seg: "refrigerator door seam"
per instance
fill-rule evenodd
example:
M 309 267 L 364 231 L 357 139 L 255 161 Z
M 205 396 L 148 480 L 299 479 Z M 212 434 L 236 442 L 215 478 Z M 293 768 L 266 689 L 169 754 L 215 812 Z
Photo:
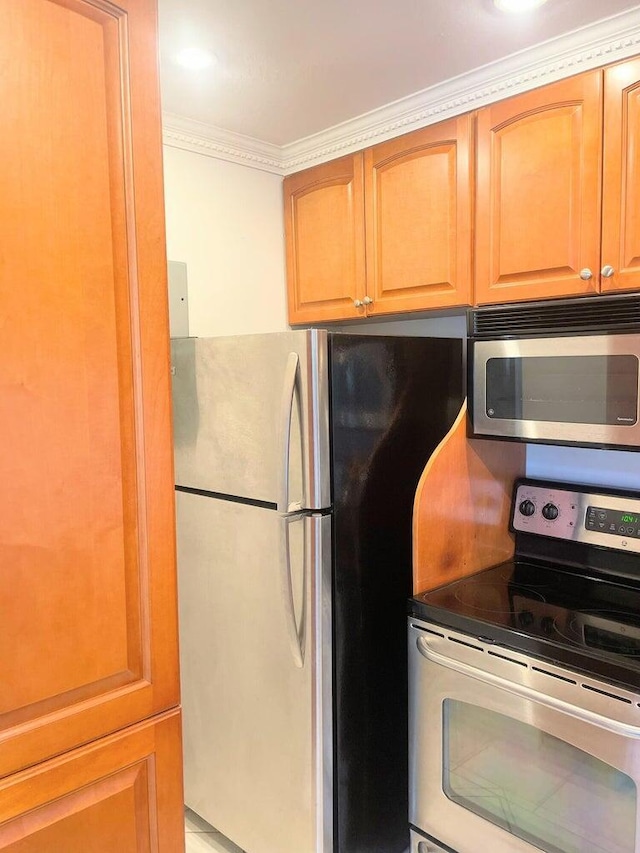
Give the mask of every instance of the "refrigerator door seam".
M 179 485 L 174 486 L 176 492 L 198 495 L 203 497 L 251 506 L 264 509 L 276 510 L 277 506 L 275 503 L 256 499 L 251 499 L 229 494 L 216 492 L 204 489 L 194 488 Z

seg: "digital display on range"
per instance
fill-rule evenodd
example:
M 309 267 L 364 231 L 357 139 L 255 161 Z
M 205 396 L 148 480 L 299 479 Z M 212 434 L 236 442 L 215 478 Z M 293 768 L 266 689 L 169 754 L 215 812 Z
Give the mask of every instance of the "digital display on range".
M 622 536 L 640 538 L 640 513 L 588 506 L 586 514 L 585 523 L 585 529 L 607 534 Z

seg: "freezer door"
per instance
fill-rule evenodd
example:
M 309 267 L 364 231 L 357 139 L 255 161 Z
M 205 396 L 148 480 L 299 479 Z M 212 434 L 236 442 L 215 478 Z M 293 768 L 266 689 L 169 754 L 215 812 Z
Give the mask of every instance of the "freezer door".
M 172 340 L 173 399 L 176 485 L 276 505 L 281 512 L 329 507 L 330 501 L 328 409 L 327 332 L 314 330 L 276 334 L 213 338 L 188 338 Z
M 181 671 L 184 718 L 185 803 L 242 848 L 253 853 L 330 853 L 332 848 L 331 673 L 330 517 L 326 516 L 282 517 L 272 510 L 181 492 L 177 493 L 179 590 L 181 633 Z

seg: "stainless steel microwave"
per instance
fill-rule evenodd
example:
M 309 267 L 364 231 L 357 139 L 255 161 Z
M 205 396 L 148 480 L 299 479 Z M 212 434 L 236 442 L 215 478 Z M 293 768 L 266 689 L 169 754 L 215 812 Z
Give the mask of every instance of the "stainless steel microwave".
M 640 295 L 589 297 L 477 309 L 469 312 L 469 390 L 471 434 L 478 437 L 490 437 L 542 443 L 625 448 L 640 448 Z

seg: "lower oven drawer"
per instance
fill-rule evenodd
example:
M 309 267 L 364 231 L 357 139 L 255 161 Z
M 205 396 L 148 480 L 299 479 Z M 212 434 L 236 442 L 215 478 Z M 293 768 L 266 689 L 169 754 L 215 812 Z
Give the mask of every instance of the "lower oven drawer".
M 420 620 L 409 619 L 410 746 L 410 823 L 458 853 L 541 853 L 640 853 L 638 790 L 640 782 L 640 697 L 628 692 Z M 417 837 L 417 853 L 431 853 L 429 846 L 422 850 Z

